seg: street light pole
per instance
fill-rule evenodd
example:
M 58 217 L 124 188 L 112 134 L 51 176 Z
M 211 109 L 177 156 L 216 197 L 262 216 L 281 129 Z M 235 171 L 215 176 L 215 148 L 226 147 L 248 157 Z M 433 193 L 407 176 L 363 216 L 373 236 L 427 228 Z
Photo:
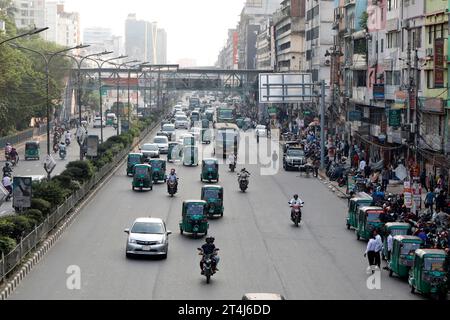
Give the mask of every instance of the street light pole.
M 46 28 L 36 28 L 30 31 L 11 38 L 9 38 L 0 42 L 0 46 L 1 45 L 7 42 L 15 40 L 19 38 L 20 38 L 33 35 L 40 33 L 49 29 L 49 27 L 44 27 Z
M 37 54 L 43 59 L 45 63 L 46 83 L 46 105 L 47 127 L 47 156 L 50 157 L 50 107 L 49 88 L 50 84 L 49 77 L 49 67 L 51 62 L 54 57 L 66 52 L 77 49 L 85 48 L 89 46 L 79 45 L 74 47 L 68 48 L 52 53 L 47 55 L 38 51 L 28 48 L 19 46 L 15 44 L 11 47 L 29 51 Z M 47 170 L 47 177 L 49 181 L 51 177 L 51 172 Z

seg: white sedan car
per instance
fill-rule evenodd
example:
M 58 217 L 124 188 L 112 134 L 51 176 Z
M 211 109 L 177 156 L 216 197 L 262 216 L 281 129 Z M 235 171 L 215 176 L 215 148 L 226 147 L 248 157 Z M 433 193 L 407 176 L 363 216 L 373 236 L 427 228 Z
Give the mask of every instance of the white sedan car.
M 158 145 L 160 154 L 167 154 L 168 152 L 169 144 L 168 137 L 166 136 L 157 136 L 153 139 L 153 143 L 157 145 Z
M 266 127 L 265 125 L 257 125 L 255 131 L 255 135 L 261 137 L 265 137 L 267 136 L 267 132 Z
M 160 156 L 159 146 L 157 144 L 153 143 L 149 143 L 142 145 L 142 147 L 140 149 L 141 152 L 145 157 L 150 158 L 159 158 Z

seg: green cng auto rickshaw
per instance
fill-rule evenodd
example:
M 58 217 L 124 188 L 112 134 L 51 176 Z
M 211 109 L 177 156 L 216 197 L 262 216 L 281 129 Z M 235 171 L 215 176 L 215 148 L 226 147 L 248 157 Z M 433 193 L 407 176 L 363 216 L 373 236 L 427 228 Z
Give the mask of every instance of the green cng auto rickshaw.
M 347 229 L 353 228 L 356 229 L 358 225 L 357 219 L 358 215 L 358 211 L 359 207 L 371 205 L 373 201 L 372 197 L 366 193 L 358 193 L 355 197 L 351 198 L 349 202 L 349 206 L 348 215 L 346 221 Z
M 411 288 L 411 293 L 414 293 L 416 290 L 424 295 L 428 295 L 442 299 L 446 298 L 448 290 L 446 275 L 446 272 L 444 266 L 446 255 L 445 251 L 440 249 L 419 249 L 415 251 L 413 266 L 410 271 L 408 281 Z
M 154 184 L 156 184 L 161 181 L 167 182 L 166 169 L 166 161 L 159 159 L 150 159 L 150 164 L 152 168 L 152 179 Z
M 202 162 L 202 171 L 200 177 L 200 178 L 202 182 L 206 180 L 210 182 L 213 180 L 217 182 L 219 181 L 219 164 L 217 159 L 203 159 Z
M 182 156 L 182 145 L 178 142 L 169 142 L 169 146 L 168 150 L 167 161 L 170 163 L 181 160 Z
M 222 218 L 224 212 L 223 201 L 224 189 L 220 186 L 208 185 L 202 187 L 201 194 L 201 199 L 207 202 L 207 212 L 208 216 L 220 215 Z
M 387 236 L 388 238 L 389 233 L 391 233 L 393 237 L 399 235 L 408 235 L 410 232 L 411 226 L 409 223 L 399 222 L 389 222 L 384 225 L 383 232 L 383 240 L 384 238 L 383 245 L 382 256 L 384 260 L 387 257 L 388 253 Z
M 182 219 L 179 225 L 180 227 L 180 233 L 182 234 L 185 232 L 189 233 L 194 234 L 195 238 L 199 234 L 207 235 L 209 225 L 206 214 L 207 210 L 207 205 L 206 201 L 200 200 L 190 200 L 183 202 L 182 213 Z
M 134 166 L 134 175 L 132 184 L 132 188 L 133 190 L 138 189 L 140 190 L 147 189 L 153 190 L 152 172 L 152 168 L 150 165 L 146 164 L 139 164 Z
M 183 165 L 186 166 L 198 166 L 198 147 L 194 146 L 185 146 L 183 149 Z
M 31 159 L 35 159 L 39 160 L 40 158 L 40 145 L 38 141 L 29 141 L 31 142 L 26 142 L 25 147 L 25 160 Z
M 240 130 L 241 128 L 242 130 L 244 122 L 244 118 L 240 117 L 236 119 L 236 124 Z
M 364 207 L 360 207 L 358 211 L 358 226 L 356 230 L 357 239 L 360 240 L 362 238 L 366 240 L 370 239 L 371 235 L 374 230 L 378 230 L 380 233 L 384 223 L 380 219 L 380 215 L 384 213 L 383 208 L 379 207 L 374 207 L 366 206 Z
M 208 129 L 209 127 L 209 120 L 207 119 L 202 119 L 201 125 L 202 123 L 202 129 Z
M 129 153 L 127 161 L 127 168 L 126 170 L 127 176 L 133 176 L 134 174 L 134 166 L 138 164 L 143 164 L 144 162 L 144 157 L 142 153 Z
M 202 144 L 210 144 L 212 140 L 212 130 L 208 128 L 206 129 L 202 129 L 201 132 L 201 140 Z
M 401 277 L 408 277 L 409 271 L 413 265 L 415 251 L 421 247 L 422 241 L 419 237 L 414 236 L 402 235 L 396 235 L 393 239 L 393 246 L 389 263 L 389 275 L 391 278 L 394 273 Z

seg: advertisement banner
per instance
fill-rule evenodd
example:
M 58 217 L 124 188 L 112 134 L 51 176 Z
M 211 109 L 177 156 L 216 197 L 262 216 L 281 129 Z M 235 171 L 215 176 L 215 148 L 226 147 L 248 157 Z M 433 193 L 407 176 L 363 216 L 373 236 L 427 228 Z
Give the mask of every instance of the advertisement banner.
M 414 182 L 413 185 L 412 189 L 413 201 L 412 212 L 413 212 L 417 213 L 420 209 L 421 207 L 422 197 L 421 199 L 422 192 L 422 188 L 420 183 Z
M 440 39 L 435 39 L 434 50 L 434 87 L 444 87 L 444 48 L 445 40 L 442 38 L 438 38 Z
M 405 207 L 411 209 L 413 205 L 412 192 L 411 185 L 409 181 L 405 181 L 404 184 L 404 201 Z
M 87 156 L 90 157 L 97 157 L 98 155 L 99 137 L 96 135 L 89 135 L 87 139 Z
M 31 207 L 32 187 L 32 177 L 13 177 L 13 207 L 23 209 Z
M 389 126 L 396 127 L 400 127 L 401 125 L 401 120 L 402 110 L 400 109 L 392 109 L 390 110 L 389 111 Z

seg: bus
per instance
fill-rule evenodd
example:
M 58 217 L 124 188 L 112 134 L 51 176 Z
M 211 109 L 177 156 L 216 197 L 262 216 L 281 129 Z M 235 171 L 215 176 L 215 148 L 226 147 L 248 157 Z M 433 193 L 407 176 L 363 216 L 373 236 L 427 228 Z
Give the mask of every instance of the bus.
M 214 155 L 218 156 L 222 156 L 225 160 L 229 154 L 237 154 L 239 146 L 240 135 L 239 134 L 239 129 L 236 124 L 226 123 L 216 123 L 215 128 L 214 151 Z
M 190 110 L 194 110 L 195 108 L 199 108 L 200 106 L 200 99 L 196 97 L 191 97 L 189 100 L 189 108 Z
M 220 106 L 217 110 L 217 118 L 216 122 L 219 123 L 235 123 L 236 119 L 235 118 L 236 114 L 234 113 L 236 112 L 234 107 L 224 106 Z

